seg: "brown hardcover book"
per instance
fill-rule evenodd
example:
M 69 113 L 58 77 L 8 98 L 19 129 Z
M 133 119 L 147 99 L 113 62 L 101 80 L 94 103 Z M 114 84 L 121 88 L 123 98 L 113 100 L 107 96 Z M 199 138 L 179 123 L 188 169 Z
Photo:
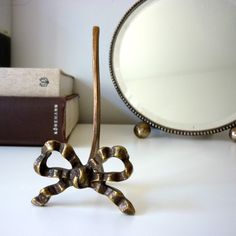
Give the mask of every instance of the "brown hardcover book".
M 66 97 L 8 97 L 0 96 L 0 145 L 42 145 L 48 140 L 57 140 L 61 142 L 66 142 L 72 130 L 78 122 L 79 112 L 78 99 L 78 95 L 73 95 Z

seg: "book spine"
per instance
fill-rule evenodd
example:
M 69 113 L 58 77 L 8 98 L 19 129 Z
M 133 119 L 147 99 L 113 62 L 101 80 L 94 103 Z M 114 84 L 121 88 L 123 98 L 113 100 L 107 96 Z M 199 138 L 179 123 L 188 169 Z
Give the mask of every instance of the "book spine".
M 66 75 L 60 70 L 52 68 L 51 69 L 41 68 L 43 69 L 37 68 L 0 68 L 0 96 L 20 96 L 49 97 L 66 96 L 73 93 L 73 89 L 72 87 L 74 79 L 72 76 Z M 68 91 L 61 93 L 62 87 L 66 87 Z
M 0 31 L 0 67 L 10 67 L 11 63 L 11 39 L 8 35 L 2 34 Z
M 0 97 L 0 145 L 42 145 L 45 141 L 50 140 L 57 140 L 61 142 L 66 142 L 67 140 L 65 134 L 65 113 L 66 99 L 61 97 L 51 98 L 29 97 Z

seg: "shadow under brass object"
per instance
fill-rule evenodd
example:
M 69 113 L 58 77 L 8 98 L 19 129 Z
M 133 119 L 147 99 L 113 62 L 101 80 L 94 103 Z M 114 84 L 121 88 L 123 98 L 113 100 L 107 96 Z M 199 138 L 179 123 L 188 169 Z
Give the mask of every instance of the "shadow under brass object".
M 106 195 L 114 204 L 118 206 L 121 211 L 126 214 L 131 215 L 135 215 L 135 210 L 131 202 L 124 196 L 122 192 L 115 188 L 107 185 L 106 181 L 114 181 L 116 182 L 123 181 L 129 178 L 133 170 L 133 166 L 129 160 L 129 156 L 127 151 L 123 146 L 103 147 L 99 148 L 100 130 L 100 90 L 99 67 L 99 47 L 98 43 L 99 37 L 99 27 L 93 27 L 93 67 L 94 99 L 93 122 L 93 140 L 90 155 L 87 164 L 83 165 L 73 149 L 70 145 L 53 140 L 47 141 L 42 148 L 42 152 L 34 164 L 34 168 L 37 173 L 42 176 L 54 178 L 58 178 L 60 180 L 55 184 L 42 188 L 39 195 L 32 199 L 32 203 L 37 206 L 44 206 L 49 200 L 51 196 L 59 194 L 69 187 L 72 186 L 79 189 L 89 187 L 101 194 Z M 47 161 L 53 151 L 60 152 L 65 159 L 70 162 L 72 169 L 67 169 L 56 167 L 49 168 L 47 165 Z M 119 172 L 104 172 L 103 163 L 112 157 L 120 159 L 123 163 L 125 167 L 123 171 Z

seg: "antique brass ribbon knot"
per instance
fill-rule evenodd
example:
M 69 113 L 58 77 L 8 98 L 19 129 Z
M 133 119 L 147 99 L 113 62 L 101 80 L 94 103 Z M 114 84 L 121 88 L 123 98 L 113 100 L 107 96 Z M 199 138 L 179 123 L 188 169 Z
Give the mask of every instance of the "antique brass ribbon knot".
M 133 170 L 133 166 L 129 160 L 129 156 L 125 148 L 121 146 L 115 146 L 111 148 L 107 147 L 99 148 L 94 158 L 90 158 L 87 164 L 83 165 L 71 146 L 70 145 L 51 140 L 45 143 L 42 149 L 41 155 L 37 159 L 34 164 L 34 168 L 37 173 L 42 176 L 60 179 L 57 183 L 46 187 L 41 190 L 38 196 L 32 199 L 32 204 L 39 206 L 44 206 L 49 200 L 51 196 L 61 193 L 68 187 L 73 186 L 76 188 L 84 188 L 88 187 L 92 188 L 99 193 L 106 195 L 111 201 L 119 207 L 121 211 L 127 214 L 134 214 L 135 212 L 133 205 L 131 203 L 119 190 L 107 185 L 105 181 L 111 181 L 116 182 L 128 179 Z M 53 151 L 58 151 L 70 163 L 72 168 L 68 169 L 57 167 L 47 167 L 47 161 Z M 103 172 L 103 163 L 112 157 L 117 158 L 123 162 L 124 166 L 124 170 L 120 172 Z

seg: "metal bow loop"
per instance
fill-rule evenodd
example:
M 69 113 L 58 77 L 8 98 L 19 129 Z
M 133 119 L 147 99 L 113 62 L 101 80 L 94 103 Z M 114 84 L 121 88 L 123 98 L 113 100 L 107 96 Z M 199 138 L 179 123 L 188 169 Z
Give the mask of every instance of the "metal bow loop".
M 97 165 L 101 165 L 105 162 L 112 158 L 116 158 L 122 161 L 124 165 L 124 170 L 120 172 L 100 172 L 96 170 L 94 172 L 91 182 L 100 182 L 104 181 L 104 182 L 108 181 L 117 182 L 123 181 L 129 178 L 133 171 L 133 167 L 130 161 L 129 160 L 129 156 L 127 151 L 124 147 L 120 146 L 114 146 L 111 148 L 107 147 L 103 147 L 98 149 L 97 154 L 94 158 L 89 160 L 88 164 L 91 164 L 92 166 Z
M 72 170 L 58 167 L 54 167 L 50 168 L 47 165 L 47 161 L 49 157 L 50 157 L 53 151 L 57 151 L 61 153 L 61 154 L 66 160 L 70 162 L 72 169 L 75 168 L 79 168 L 83 166 L 79 158 L 78 157 L 75 153 L 73 149 L 70 145 L 61 143 L 53 140 L 51 140 L 46 142 L 42 148 L 41 154 L 36 160 L 34 164 L 34 169 L 39 175 L 49 177 L 62 179 L 69 178 L 70 172 Z

